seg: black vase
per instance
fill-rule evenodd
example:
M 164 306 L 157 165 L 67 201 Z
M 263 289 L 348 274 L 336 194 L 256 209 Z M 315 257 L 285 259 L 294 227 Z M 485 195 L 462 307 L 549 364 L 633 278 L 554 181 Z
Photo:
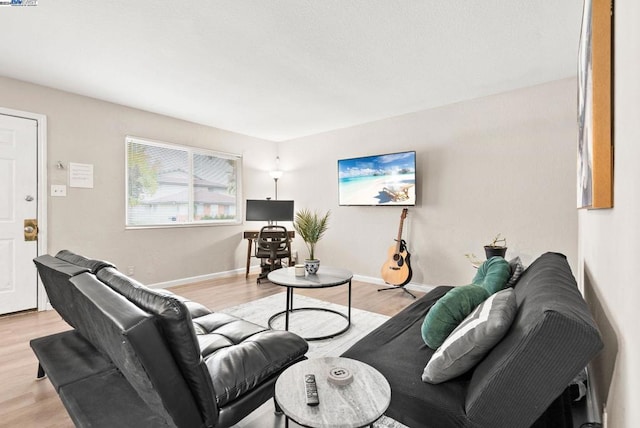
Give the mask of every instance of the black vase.
M 487 261 L 488 260 L 492 257 L 496 256 L 505 257 L 507 249 L 507 247 L 499 246 L 484 246 L 486 257 Z

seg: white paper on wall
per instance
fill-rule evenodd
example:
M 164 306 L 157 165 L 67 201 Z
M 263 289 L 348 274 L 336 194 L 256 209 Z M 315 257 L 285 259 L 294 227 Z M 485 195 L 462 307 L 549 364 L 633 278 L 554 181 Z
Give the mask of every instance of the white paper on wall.
M 93 179 L 93 174 L 94 164 L 69 163 L 69 187 L 86 188 L 94 188 Z

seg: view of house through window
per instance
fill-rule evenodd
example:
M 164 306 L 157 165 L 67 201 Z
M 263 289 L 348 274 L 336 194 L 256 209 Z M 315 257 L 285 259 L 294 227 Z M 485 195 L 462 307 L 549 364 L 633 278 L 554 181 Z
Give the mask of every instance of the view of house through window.
M 241 156 L 225 154 L 196 148 L 149 141 L 130 137 L 126 138 L 127 187 L 127 202 L 126 225 L 131 227 L 148 226 L 197 224 L 219 224 L 240 222 L 240 211 L 238 207 L 241 196 L 239 192 L 239 179 L 241 172 Z

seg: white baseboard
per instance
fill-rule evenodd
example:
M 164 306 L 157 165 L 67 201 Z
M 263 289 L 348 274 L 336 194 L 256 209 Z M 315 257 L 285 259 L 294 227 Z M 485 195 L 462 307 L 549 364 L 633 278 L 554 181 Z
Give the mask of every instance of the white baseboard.
M 377 286 L 390 286 L 386 283 L 380 278 L 354 274 L 353 279 L 359 281 L 363 282 L 370 283 Z M 435 288 L 435 286 L 428 285 L 411 282 L 404 287 L 408 289 L 421 292 L 429 292 Z
M 245 268 L 238 268 L 238 269 L 222 272 L 208 274 L 197 276 L 146 285 L 152 288 L 168 288 L 198 282 L 216 279 L 240 274 L 245 272 Z M 378 286 L 382 286 L 389 285 L 380 278 L 354 274 L 353 279 L 357 281 L 368 283 Z M 407 289 L 427 293 L 436 287 L 434 286 L 411 282 L 405 286 Z M 250 273 L 259 270 L 259 266 L 251 266 Z
M 153 288 L 168 288 L 176 286 L 184 285 L 192 283 L 210 280 L 237 275 L 241 273 L 245 272 L 245 268 L 238 268 L 238 269 L 227 271 L 208 274 L 174 280 L 162 282 L 151 284 L 147 284 L 148 287 Z

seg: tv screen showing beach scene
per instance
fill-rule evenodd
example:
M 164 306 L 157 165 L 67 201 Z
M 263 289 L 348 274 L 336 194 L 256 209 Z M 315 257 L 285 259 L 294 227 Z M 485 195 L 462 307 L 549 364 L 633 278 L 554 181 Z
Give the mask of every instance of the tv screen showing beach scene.
M 415 177 L 416 165 L 416 155 L 415 151 L 404 152 L 338 160 L 339 190 L 339 206 L 369 206 L 392 205 L 413 206 L 416 202 Z

